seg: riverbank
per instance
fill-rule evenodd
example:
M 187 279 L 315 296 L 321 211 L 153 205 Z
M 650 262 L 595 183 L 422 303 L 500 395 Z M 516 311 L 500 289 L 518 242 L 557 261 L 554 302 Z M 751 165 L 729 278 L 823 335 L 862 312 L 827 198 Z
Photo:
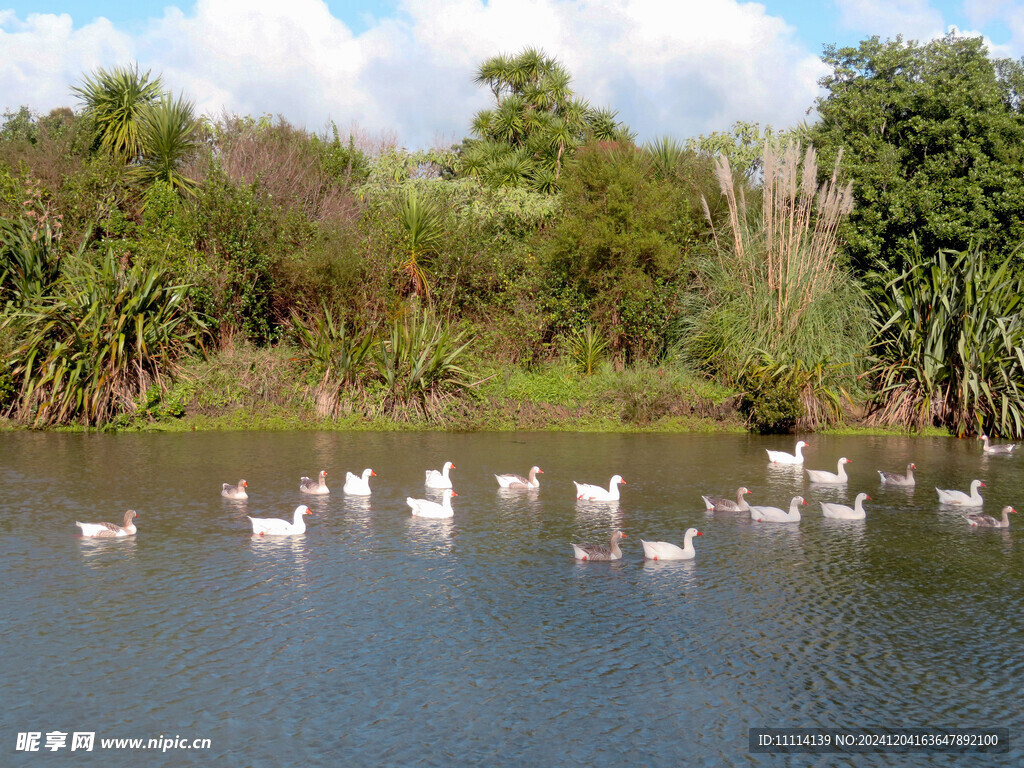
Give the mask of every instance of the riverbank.
M 591 375 L 581 375 L 571 364 L 557 361 L 528 369 L 475 366 L 469 386 L 428 406 L 390 406 L 382 390 L 367 386 L 330 391 L 310 376 L 296 349 L 283 345 L 260 349 L 244 346 L 187 361 L 167 391 L 151 390 L 134 414 L 127 414 L 101 429 L 105 431 L 148 432 L 325 430 L 330 431 L 560 431 L 564 432 L 741 433 L 748 431 L 740 406 L 741 395 L 672 364 L 618 371 L 606 364 Z M 819 431 L 830 434 L 907 434 L 906 430 L 865 426 L 851 407 L 848 422 Z M 21 425 L 5 420 L 0 429 L 21 429 Z M 934 429 L 925 434 L 944 435 L 945 431 Z M 77 432 L 81 427 L 62 427 Z

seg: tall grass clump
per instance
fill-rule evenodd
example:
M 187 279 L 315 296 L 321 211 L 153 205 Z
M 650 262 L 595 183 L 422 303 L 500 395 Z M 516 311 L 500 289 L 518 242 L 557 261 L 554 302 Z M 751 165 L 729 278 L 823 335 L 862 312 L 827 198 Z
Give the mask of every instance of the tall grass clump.
M 295 311 L 292 320 L 302 352 L 302 362 L 307 365 L 318 380 L 315 390 L 318 414 L 322 416 L 333 415 L 337 410 L 339 403 L 339 393 L 344 389 L 358 386 L 360 381 L 360 371 L 370 352 L 373 339 L 370 333 L 358 333 L 348 328 L 344 321 L 337 321 L 329 308 L 324 306 L 320 315 L 305 320 Z
M 566 349 L 569 357 L 578 373 L 589 376 L 596 372 L 598 365 L 604 358 L 609 348 L 608 340 L 591 325 L 587 326 L 569 335 L 566 339 Z
M 870 370 L 877 392 L 872 420 L 877 423 L 906 425 L 918 429 L 932 424 L 946 427 L 954 435 L 980 433 L 1018 437 L 1024 436 L 1024 320 L 1021 315 L 1024 280 L 1009 273 L 1010 258 L 997 268 L 990 267 L 978 251 L 940 251 L 929 261 L 916 254 L 909 268 L 887 284 L 885 293 L 877 303 L 877 332 L 873 347 L 873 366 Z
M 782 151 L 765 144 L 762 185 L 748 200 L 742 178 L 737 182 L 725 154 L 716 159 L 716 173 L 729 215 L 723 231 L 714 230 L 714 250 L 697 264 L 699 307 L 685 340 L 687 361 L 733 385 L 768 394 L 777 386 L 796 393 L 792 425 L 807 429 L 841 418 L 841 410 L 833 405 L 855 382 L 857 357 L 868 345 L 870 330 L 867 300 L 839 257 L 838 226 L 852 209 L 851 187 L 838 181 L 838 160 L 830 179 L 818 186 L 815 151 L 791 143 Z M 757 402 L 751 403 L 751 423 L 758 429 Z M 706 202 L 705 214 L 714 228 Z
M 136 264 L 126 269 L 109 252 L 96 267 L 85 267 L 80 274 L 65 278 L 53 295 L 39 297 L 6 317 L 1 328 L 19 336 L 6 364 L 19 391 L 10 413 L 18 420 L 39 426 L 77 423 L 86 426 L 99 426 L 126 412 L 133 412 L 150 386 L 164 387 L 177 368 L 178 358 L 197 348 L 200 325 L 187 306 L 187 287 L 169 284 L 163 271 Z
M 387 331 L 382 335 L 373 351 L 373 359 L 385 390 L 385 409 L 392 416 L 402 418 L 418 415 L 430 418 L 436 413 L 437 408 L 453 391 L 464 388 L 469 375 L 464 366 L 471 343 L 464 332 L 455 331 L 449 325 L 429 311 L 408 314 L 393 321 Z

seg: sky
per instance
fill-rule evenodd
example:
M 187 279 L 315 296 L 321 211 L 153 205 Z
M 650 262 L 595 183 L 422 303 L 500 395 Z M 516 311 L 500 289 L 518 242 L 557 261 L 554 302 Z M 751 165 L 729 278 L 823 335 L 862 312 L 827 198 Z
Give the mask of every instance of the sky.
M 488 57 L 538 46 L 565 65 L 572 75 L 574 91 L 594 105 L 614 109 L 644 142 L 665 136 L 680 139 L 728 129 L 740 120 L 783 128 L 814 117 L 812 104 L 821 91 L 816 83 L 827 71 L 820 58 L 824 45 L 853 46 L 871 35 L 927 41 L 954 28 L 963 34 L 984 35 L 993 55 L 1020 59 L 1024 53 L 1024 0 L 639 0 L 130 0 L 0 0 L 0 112 L 25 105 L 41 115 L 58 106 L 80 107 L 69 89 L 97 68 L 133 64 L 162 76 L 165 87 L 192 100 L 201 115 L 275 115 L 315 132 L 335 123 L 341 132 L 392 141 L 411 150 L 455 143 L 467 136 L 474 113 L 490 105 L 490 91 L 473 83 L 476 68 Z

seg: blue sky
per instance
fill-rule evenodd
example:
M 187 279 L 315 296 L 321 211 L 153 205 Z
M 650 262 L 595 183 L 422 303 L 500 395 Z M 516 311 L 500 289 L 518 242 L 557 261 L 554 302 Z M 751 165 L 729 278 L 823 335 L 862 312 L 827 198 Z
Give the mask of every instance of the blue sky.
M 824 70 L 819 58 L 824 44 L 853 45 L 869 35 L 928 39 L 955 28 L 986 37 L 995 55 L 1019 58 L 1024 54 L 1024 1 L 1015 0 L 767 0 L 758 4 L 741 0 L 479 0 L 222 0 L 106 2 L 83 0 L 0 0 L 0 110 L 26 104 L 38 112 L 74 103 L 68 88 L 93 68 L 134 62 L 161 75 L 170 89 L 187 94 L 205 114 L 279 114 L 291 122 L 319 131 L 331 121 L 372 141 L 392 141 L 412 147 L 455 141 L 466 135 L 473 112 L 487 104 L 487 93 L 472 84 L 474 66 L 491 54 L 536 45 L 562 60 L 573 74 L 576 91 L 595 103 L 615 108 L 644 140 L 666 135 L 681 138 L 726 129 L 738 119 L 784 127 L 807 117 Z

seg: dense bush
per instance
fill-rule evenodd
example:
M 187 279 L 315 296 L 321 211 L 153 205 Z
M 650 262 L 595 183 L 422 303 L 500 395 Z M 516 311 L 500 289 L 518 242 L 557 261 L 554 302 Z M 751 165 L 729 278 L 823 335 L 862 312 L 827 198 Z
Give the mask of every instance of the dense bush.
M 871 371 L 877 387 L 875 420 L 881 423 L 906 424 L 919 428 L 932 424 L 944 426 L 957 435 L 983 433 L 1019 437 L 1024 435 L 1024 317 L 1022 311 L 1024 280 L 1011 274 L 1008 261 L 997 268 L 990 266 L 978 251 L 941 251 L 932 258 L 917 257 L 900 276 L 888 283 L 886 294 L 878 301 L 879 328 L 874 345 L 874 366 Z

